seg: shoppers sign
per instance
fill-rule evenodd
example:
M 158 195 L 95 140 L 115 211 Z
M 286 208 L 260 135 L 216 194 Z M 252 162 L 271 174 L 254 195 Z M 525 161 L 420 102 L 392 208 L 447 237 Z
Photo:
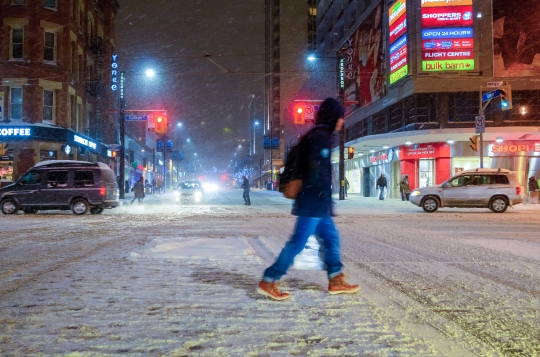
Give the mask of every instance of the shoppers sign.
M 408 75 L 408 56 L 407 33 L 407 23 L 406 4 L 405 0 L 397 0 L 394 4 L 389 6 L 388 17 L 389 15 L 389 41 L 390 73 L 389 82 L 392 84 Z
M 10 138 L 23 137 L 27 137 L 31 136 L 31 128 L 27 128 L 9 127 L 7 128 L 5 127 L 0 129 L 0 138 Z
M 421 39 L 422 43 L 421 64 L 422 72 L 469 71 L 474 70 L 475 66 L 474 39 L 474 21 L 472 0 L 421 0 Z
M 540 145 L 539 143 L 535 143 L 533 144 L 527 144 L 505 145 L 492 145 L 491 150 L 492 153 L 517 153 L 536 152 L 540 152 Z

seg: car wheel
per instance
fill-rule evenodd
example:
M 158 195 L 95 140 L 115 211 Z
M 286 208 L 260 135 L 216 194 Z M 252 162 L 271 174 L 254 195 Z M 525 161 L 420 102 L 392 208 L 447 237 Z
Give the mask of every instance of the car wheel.
M 93 207 L 90 209 L 90 213 L 93 214 L 100 214 L 102 213 L 104 209 L 101 207 Z
M 26 208 L 22 211 L 24 211 L 24 213 L 29 214 L 33 214 L 37 213 L 37 209 L 33 208 Z
M 507 200 L 503 197 L 499 196 L 492 198 L 489 204 L 489 209 L 494 212 L 497 213 L 501 213 L 505 212 L 508 206 Z
M 435 197 L 429 196 L 425 198 L 424 198 L 422 202 L 422 207 L 424 210 L 425 211 L 431 213 L 435 212 L 439 207 L 439 203 L 437 199 Z
M 10 198 L 5 198 L 0 204 L 2 213 L 5 214 L 16 214 L 18 210 L 18 206 L 16 201 L 15 200 Z
M 78 215 L 82 215 L 86 214 L 89 208 L 89 206 L 88 202 L 84 199 L 76 199 L 72 204 L 72 210 L 74 214 Z

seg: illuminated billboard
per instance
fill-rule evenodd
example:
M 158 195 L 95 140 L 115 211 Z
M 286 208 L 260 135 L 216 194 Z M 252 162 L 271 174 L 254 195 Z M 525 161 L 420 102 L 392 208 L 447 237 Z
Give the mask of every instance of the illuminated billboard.
M 386 93 L 386 84 L 387 62 L 385 57 L 384 38 L 382 25 L 384 13 L 382 5 L 378 5 L 347 40 L 345 44 L 346 48 L 343 66 L 344 74 L 344 92 L 346 101 L 357 101 L 359 106 L 363 108 L 382 98 Z
M 471 71 L 475 69 L 474 34 L 474 20 L 472 0 L 421 0 L 421 54 L 420 58 L 422 71 L 429 72 L 462 71 Z
M 538 18 L 538 14 L 540 14 L 540 1 L 536 0 L 492 0 L 493 12 L 493 36 L 494 52 L 493 50 L 494 74 L 495 77 L 540 77 L 540 28 Z
M 388 12 L 389 20 L 389 70 L 390 75 L 389 80 L 390 85 L 403 78 L 408 75 L 409 71 L 408 64 L 407 24 L 406 4 L 405 0 L 399 0 L 389 6 Z

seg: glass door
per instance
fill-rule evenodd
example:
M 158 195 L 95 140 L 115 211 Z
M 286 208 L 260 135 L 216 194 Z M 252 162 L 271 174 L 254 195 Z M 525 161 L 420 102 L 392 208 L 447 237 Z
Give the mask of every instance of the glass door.
M 419 162 L 419 186 L 420 188 L 434 185 L 435 170 L 434 166 L 435 166 L 433 159 L 420 159 Z

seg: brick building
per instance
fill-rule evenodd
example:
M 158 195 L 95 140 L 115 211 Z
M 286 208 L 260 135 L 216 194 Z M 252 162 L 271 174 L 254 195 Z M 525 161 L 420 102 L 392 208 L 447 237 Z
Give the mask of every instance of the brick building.
M 0 175 L 9 179 L 16 179 L 37 162 L 49 159 L 73 159 L 105 162 L 112 166 L 114 161 L 106 143 L 117 143 L 117 116 L 108 112 L 116 106 L 116 92 L 111 90 L 111 59 L 115 49 L 115 16 L 120 4 L 115 0 L 100 1 L 94 0 L 0 0 L 0 140 L 4 148 L 0 160 Z

